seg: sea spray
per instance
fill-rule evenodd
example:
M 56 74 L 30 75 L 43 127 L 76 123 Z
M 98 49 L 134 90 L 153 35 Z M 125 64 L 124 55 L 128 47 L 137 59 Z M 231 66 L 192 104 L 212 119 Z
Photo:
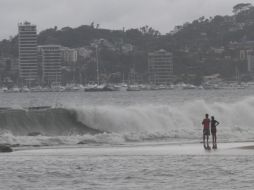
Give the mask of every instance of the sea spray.
M 4 144 L 37 145 L 50 145 L 73 144 L 81 143 L 88 144 L 94 143 L 105 144 L 121 144 L 125 142 L 135 142 L 155 140 L 180 141 L 178 140 L 199 141 L 202 139 L 202 127 L 201 122 L 205 113 L 212 115 L 220 122 L 218 129 L 218 141 L 242 141 L 253 140 L 254 132 L 253 124 L 254 120 L 253 114 L 254 110 L 254 97 L 231 103 L 219 102 L 209 103 L 203 100 L 198 100 L 170 105 L 143 105 L 121 106 L 92 106 L 82 105 L 74 107 L 70 106 L 62 108 L 51 108 L 37 111 L 29 110 L 1 110 L 1 126 L 0 143 Z M 42 135 L 31 137 L 26 136 L 30 132 L 38 132 Z
M 85 107 L 76 109 L 78 120 L 88 126 L 98 130 L 123 134 L 126 136 L 133 134 L 140 136 L 143 140 L 147 136 L 175 138 L 196 139 L 202 137 L 202 127 L 201 122 L 205 114 L 207 113 L 211 116 L 213 115 L 221 123 L 218 127 L 218 136 L 223 139 L 248 140 L 253 139 L 254 133 L 254 126 L 253 128 L 254 119 L 253 115 L 254 109 L 254 98 L 248 98 L 244 100 L 232 103 L 216 102 L 212 103 L 208 103 L 203 100 L 198 100 L 173 106 L 169 105 L 130 106 L 126 107 L 109 106 Z

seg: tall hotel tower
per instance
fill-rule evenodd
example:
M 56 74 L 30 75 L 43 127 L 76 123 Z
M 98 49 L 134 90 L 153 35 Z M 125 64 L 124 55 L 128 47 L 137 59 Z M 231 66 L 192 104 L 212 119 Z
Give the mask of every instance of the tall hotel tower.
M 19 36 L 19 75 L 22 80 L 27 83 L 28 82 L 32 82 L 38 80 L 38 68 L 37 47 L 37 34 L 36 25 L 32 25 L 32 24 L 28 22 L 23 22 L 25 23 L 20 23 L 18 24 Z

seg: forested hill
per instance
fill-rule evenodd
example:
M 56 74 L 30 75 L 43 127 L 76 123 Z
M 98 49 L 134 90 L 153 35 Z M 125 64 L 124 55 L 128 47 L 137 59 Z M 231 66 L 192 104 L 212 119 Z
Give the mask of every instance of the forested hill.
M 186 23 L 181 26 L 177 26 L 175 29 L 175 34 L 171 36 L 173 41 L 176 46 L 180 48 L 185 46 L 194 47 L 208 47 L 206 48 L 213 47 L 227 46 L 231 42 L 250 41 L 254 40 L 254 31 L 253 33 L 254 25 L 254 7 L 250 4 L 237 4 L 233 9 L 233 16 L 222 16 L 216 15 L 218 16 L 208 18 L 202 17 L 196 20 L 191 23 Z
M 160 33 L 150 27 L 146 26 L 142 27 L 138 29 L 130 29 L 125 31 L 123 30 L 115 30 L 103 29 L 95 27 L 93 23 L 90 25 L 83 25 L 76 28 L 66 27 L 59 29 L 56 27 L 44 30 L 38 34 L 38 44 L 42 45 L 47 44 L 57 44 L 68 47 L 72 48 L 76 48 L 85 46 L 89 46 L 94 40 L 99 39 L 105 39 L 117 46 L 117 45 L 127 43 L 131 44 L 140 49 L 145 50 L 143 49 L 152 50 L 155 48 L 154 44 L 159 44 Z M 7 55 L 12 55 L 17 56 L 18 40 L 16 35 L 14 38 L 7 40 L 2 40 L 0 43 L 0 50 L 2 54 Z
M 135 61 L 135 55 L 139 56 L 138 63 L 140 66 L 139 71 L 145 70 L 146 60 L 145 58 L 148 52 L 160 49 L 165 49 L 174 53 L 175 65 L 175 69 L 176 73 L 183 72 L 187 72 L 186 65 L 197 63 L 200 58 L 203 54 L 207 54 L 211 48 L 226 48 L 229 44 L 233 42 L 254 41 L 254 7 L 250 4 L 244 2 L 233 7 L 233 14 L 230 16 L 217 16 L 208 18 L 202 17 L 189 23 L 185 23 L 180 26 L 176 26 L 174 30 L 165 35 L 161 35 L 160 32 L 150 27 L 146 26 L 137 29 L 115 30 L 103 29 L 93 23 L 89 25 L 85 25 L 75 28 L 66 27 L 59 29 L 56 27 L 41 31 L 38 35 L 38 44 L 59 44 L 70 48 L 86 47 L 90 46 L 93 41 L 97 39 L 105 39 L 116 47 L 116 49 L 124 44 L 130 44 L 134 46 L 134 50 L 132 53 Z M 8 40 L 2 40 L 0 43 L 0 56 L 18 56 L 17 36 Z M 205 64 L 208 66 L 213 63 L 209 62 Z M 215 70 L 210 70 L 210 72 L 218 72 Z M 112 52 L 114 53 L 121 54 L 121 52 Z

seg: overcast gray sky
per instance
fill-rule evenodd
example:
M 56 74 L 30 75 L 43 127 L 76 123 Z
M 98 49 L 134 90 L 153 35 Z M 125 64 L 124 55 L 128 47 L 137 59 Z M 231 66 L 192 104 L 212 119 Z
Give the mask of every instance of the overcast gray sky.
M 228 15 L 232 13 L 232 7 L 238 3 L 252 2 L 252 0 L 0 0 L 0 39 L 7 38 L 12 35 L 17 35 L 17 23 L 27 20 L 37 25 L 39 31 L 51 27 L 57 26 L 60 28 L 67 26 L 76 27 L 82 25 L 90 24 L 91 22 L 98 23 L 103 28 L 118 29 L 127 28 L 138 28 L 145 25 L 149 25 L 163 33 L 171 32 L 175 25 L 179 25 L 198 18 L 202 16 L 208 17 L 218 15 Z

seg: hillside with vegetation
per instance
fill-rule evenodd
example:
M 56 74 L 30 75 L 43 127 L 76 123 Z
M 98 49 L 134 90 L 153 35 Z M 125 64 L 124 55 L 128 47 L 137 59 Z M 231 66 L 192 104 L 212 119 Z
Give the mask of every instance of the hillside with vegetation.
M 224 78 L 230 79 L 234 77 L 236 68 L 244 75 L 247 74 L 246 68 L 248 64 L 239 59 L 239 49 L 232 48 L 232 44 L 242 43 L 250 41 L 254 41 L 254 7 L 248 3 L 242 3 L 233 7 L 233 14 L 229 16 L 222 16 L 218 15 L 210 18 L 201 17 L 189 23 L 185 23 L 180 26 L 176 26 L 174 30 L 164 35 L 160 34 L 160 32 L 148 26 L 135 29 L 112 30 L 100 28 L 98 24 L 83 25 L 76 28 L 66 27 L 59 29 L 56 27 L 41 31 L 38 35 L 38 44 L 58 44 L 66 47 L 75 48 L 79 48 L 84 47 L 93 51 L 90 58 L 86 59 L 86 67 L 82 68 L 85 72 L 89 73 L 92 80 L 94 76 L 94 61 L 95 51 L 94 44 L 99 45 L 99 58 L 101 65 L 102 71 L 107 77 L 113 73 L 118 73 L 118 77 L 111 79 L 116 81 L 125 76 L 129 76 L 132 72 L 140 77 L 146 82 L 147 74 L 147 53 L 153 51 L 160 49 L 164 49 L 173 53 L 174 57 L 174 70 L 177 80 L 184 81 L 186 80 L 195 83 L 200 83 L 203 76 L 218 73 Z M 0 41 L 0 56 L 18 57 L 18 39 L 16 35 L 14 38 Z M 126 46 L 134 47 L 131 50 L 125 51 Z M 79 67 L 83 67 L 81 62 Z

